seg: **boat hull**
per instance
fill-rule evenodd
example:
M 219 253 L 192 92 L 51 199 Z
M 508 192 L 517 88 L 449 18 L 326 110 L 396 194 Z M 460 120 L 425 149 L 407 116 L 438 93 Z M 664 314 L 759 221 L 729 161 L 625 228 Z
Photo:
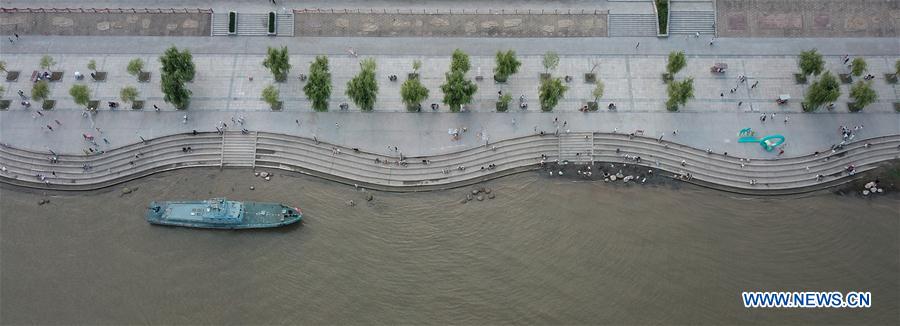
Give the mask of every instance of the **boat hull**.
M 239 229 L 272 228 L 302 222 L 302 213 L 300 209 L 276 203 L 240 202 L 221 199 L 213 199 L 206 201 L 177 201 L 151 202 L 145 217 L 148 223 L 158 225 L 213 229 Z

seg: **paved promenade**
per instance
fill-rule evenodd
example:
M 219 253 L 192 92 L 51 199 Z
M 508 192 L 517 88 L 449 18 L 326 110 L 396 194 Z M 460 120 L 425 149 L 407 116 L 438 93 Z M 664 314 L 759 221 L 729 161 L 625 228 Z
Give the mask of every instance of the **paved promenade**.
M 63 82 L 53 84 L 51 99 L 58 99 L 58 108 L 39 116 L 15 103 L 10 111 L 0 112 L 0 142 L 34 151 L 78 155 L 90 145 L 80 135 L 91 132 L 102 151 L 149 139 L 193 131 L 210 132 L 221 120 L 235 130 L 231 117 L 245 117 L 245 129 L 296 136 L 385 156 L 398 155 L 387 148 L 396 146 L 407 157 L 454 153 L 509 139 L 534 135 L 537 131 L 628 133 L 641 130 L 646 138 L 658 138 L 699 149 L 756 159 L 776 159 L 777 152 L 765 152 L 757 144 L 737 144 L 737 130 L 752 126 L 758 135 L 781 134 L 788 138 L 782 159 L 806 156 L 841 142 L 839 126 L 863 126 L 855 140 L 900 134 L 900 116 L 890 108 L 900 92 L 881 78 L 900 54 L 900 45 L 880 39 L 833 39 L 822 44 L 821 39 L 720 39 L 711 48 L 704 39 L 685 38 L 547 39 L 509 39 L 299 38 L 297 42 L 258 38 L 155 38 L 27 37 L 0 51 L 10 70 L 20 70 L 29 76 L 43 53 L 53 55 L 66 75 Z M 532 106 L 526 111 L 492 112 L 498 86 L 490 82 L 479 82 L 478 100 L 469 113 L 447 113 L 443 104 L 440 112 L 406 113 L 399 104 L 399 85 L 388 82 L 386 75 L 407 73 L 414 58 L 426 62 L 422 74 L 432 96 L 425 103 L 439 102 L 441 78 L 449 63 L 449 53 L 458 46 L 473 55 L 472 78 L 480 67 L 488 81 L 496 49 L 516 49 L 524 65 L 503 90 L 509 94 L 526 94 Z M 842 84 L 842 96 L 834 112 L 800 113 L 798 101 L 779 107 L 772 100 L 784 91 L 799 99 L 805 89 L 793 84 L 791 74 L 797 70 L 795 53 L 815 46 L 826 56 L 826 68 L 841 73 L 840 54 L 866 57 L 881 101 L 854 115 L 845 109 L 847 86 Z M 330 113 L 311 112 L 300 90 L 302 83 L 294 77 L 280 86 L 287 108 L 281 112 L 270 112 L 259 98 L 259 92 L 272 78 L 260 65 L 266 46 L 287 45 L 292 53 L 292 77 L 304 70 L 314 54 L 330 54 L 334 87 Z M 158 55 L 171 44 L 194 51 L 198 79 L 188 86 L 195 92 L 190 110 L 177 112 L 162 102 L 158 86 Z M 107 83 L 88 82 L 96 100 L 114 100 L 123 85 L 137 85 L 146 104 L 144 111 L 102 109 L 97 115 L 83 119 L 80 108 L 67 96 L 75 69 L 86 73 L 85 65 L 91 58 L 111 74 Z M 359 70 L 355 59 L 345 54 L 348 46 L 356 48 L 362 57 L 374 56 L 378 62 L 381 90 L 375 113 L 337 112 L 337 104 L 347 101 L 343 94 L 345 82 Z M 696 97 L 681 112 L 671 113 L 663 109 L 664 85 L 659 79 L 668 51 L 682 49 L 688 53 L 688 66 L 677 78 L 695 76 Z M 563 57 L 555 75 L 574 75 L 570 91 L 554 113 L 541 113 L 536 106 L 540 54 L 555 49 Z M 616 102 L 619 110 L 583 113 L 576 111 L 589 97 L 590 86 L 580 76 L 599 60 L 598 72 L 607 89 L 601 104 Z M 153 75 L 150 83 L 140 84 L 124 71 L 127 61 L 135 57 L 143 58 Z M 26 75 L 16 83 L 7 83 L 4 98 L 17 99 L 17 89 L 31 89 Z M 723 60 L 733 68 L 723 77 L 710 75 L 707 67 Z M 750 79 L 734 96 L 728 92 L 742 73 Z M 466 129 L 459 140 L 452 140 L 447 131 L 453 128 Z M 751 90 L 746 85 L 759 79 L 760 87 Z M 765 124 L 758 120 L 763 112 L 769 117 Z M 163 108 L 162 113 L 151 110 L 154 103 Z M 55 131 L 40 128 L 49 124 Z

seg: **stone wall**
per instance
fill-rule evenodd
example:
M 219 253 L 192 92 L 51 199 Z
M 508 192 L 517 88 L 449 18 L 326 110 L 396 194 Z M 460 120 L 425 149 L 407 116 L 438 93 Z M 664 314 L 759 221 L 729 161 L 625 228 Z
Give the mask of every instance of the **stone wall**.
M 719 36 L 728 37 L 900 37 L 900 0 L 718 0 L 717 5 L 718 26 L 717 31 Z
M 295 36 L 421 36 L 444 37 L 608 37 L 607 28 L 608 12 L 560 14 L 523 13 L 465 14 L 388 13 L 316 12 L 297 10 L 295 14 Z
M 129 11 L 121 12 L 106 12 L 102 11 L 86 12 L 68 12 L 58 9 L 57 10 L 42 12 L 34 10 L 6 10 L 0 13 L 0 33 L 7 35 L 15 33 L 22 35 L 68 35 L 91 36 L 129 36 L 133 35 L 148 36 L 209 36 L 211 25 L 211 11 L 195 10 L 189 13 L 183 12 L 133 12 Z

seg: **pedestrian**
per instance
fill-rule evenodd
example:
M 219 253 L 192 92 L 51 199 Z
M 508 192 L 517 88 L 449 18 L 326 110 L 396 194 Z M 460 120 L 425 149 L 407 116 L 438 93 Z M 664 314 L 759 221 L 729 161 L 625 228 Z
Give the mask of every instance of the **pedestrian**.
M 24 95 L 24 91 L 20 89 L 19 91 L 18 89 L 18 93 L 20 97 L 24 100 L 28 98 Z
M 183 118 L 183 124 L 186 124 L 188 120 L 188 116 L 186 115 L 184 115 Z
M 758 79 L 757 81 L 756 81 L 752 84 L 751 88 L 753 88 L 757 87 L 757 86 L 759 83 Z
M 720 92 L 720 97 L 724 97 L 724 92 L 722 92 L 721 94 Z
M 104 137 L 103 140 L 106 144 L 110 144 L 110 143 L 107 138 Z
M 658 142 L 662 142 L 663 138 L 664 135 L 660 135 L 659 140 L 658 138 Z
M 47 127 L 50 131 L 54 131 L 53 130 L 52 126 L 48 124 Z
M 563 127 L 564 126 L 565 127 L 567 125 L 567 121 L 564 121 Z
M 58 120 L 53 120 L 55 121 L 57 125 L 61 126 L 61 122 Z
M 784 154 L 784 149 L 782 148 L 783 149 L 779 149 L 779 151 L 778 156 L 782 156 L 780 155 Z
M 731 90 L 730 88 L 730 93 L 734 93 L 736 90 L 736 88 L 732 88 Z
M 771 114 L 771 118 L 774 122 L 776 114 L 775 112 L 774 112 L 772 113 Z
M 14 33 L 14 35 L 17 41 L 18 39 L 19 41 L 19 35 L 16 33 Z
M 637 42 L 636 46 L 635 47 L 636 50 L 639 46 L 640 44 L 640 42 Z
M 155 110 L 155 111 L 159 112 L 160 110 L 158 106 L 154 104 L 153 106 Z
M 335 122 L 336 129 L 337 127 L 339 129 L 340 128 L 340 124 L 337 122 Z
M 13 39 L 10 37 L 8 39 L 10 43 L 14 43 Z
M 674 129 L 672 133 L 673 135 L 677 135 L 678 130 L 676 129 Z
M 231 121 L 234 123 L 232 124 L 236 123 L 235 117 L 233 116 L 231 116 Z
M 784 124 L 787 124 L 789 120 L 789 117 L 787 116 L 785 116 L 784 120 Z

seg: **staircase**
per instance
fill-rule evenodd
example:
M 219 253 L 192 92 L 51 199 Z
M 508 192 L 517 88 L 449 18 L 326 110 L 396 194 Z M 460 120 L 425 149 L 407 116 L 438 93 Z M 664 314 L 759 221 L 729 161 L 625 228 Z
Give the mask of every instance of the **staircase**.
M 240 132 L 224 132 L 223 139 L 221 163 L 221 167 L 253 167 L 255 164 L 255 159 L 257 139 L 257 133 L 253 132 L 249 134 L 243 134 Z
M 671 34 L 695 34 L 697 33 L 711 35 L 715 35 L 715 30 L 714 25 L 716 20 L 714 11 L 670 11 L 669 32 Z
M 211 36 L 228 36 L 228 13 L 216 13 L 218 14 L 213 14 L 212 19 L 212 31 Z
M 237 34 L 241 36 L 263 36 L 267 35 L 267 13 L 239 13 L 238 15 Z
M 589 163 L 593 161 L 593 151 L 594 145 L 592 133 L 560 133 L 558 137 L 559 141 L 559 147 L 558 152 L 560 161 L 567 161 L 575 163 L 580 162 L 585 163 Z
M 609 37 L 615 37 L 638 36 L 657 36 L 657 18 L 655 14 L 652 13 L 648 14 L 609 14 L 608 18 L 609 24 Z
M 286 36 L 290 37 L 294 36 L 294 16 L 292 12 L 288 14 L 276 14 L 277 36 Z

